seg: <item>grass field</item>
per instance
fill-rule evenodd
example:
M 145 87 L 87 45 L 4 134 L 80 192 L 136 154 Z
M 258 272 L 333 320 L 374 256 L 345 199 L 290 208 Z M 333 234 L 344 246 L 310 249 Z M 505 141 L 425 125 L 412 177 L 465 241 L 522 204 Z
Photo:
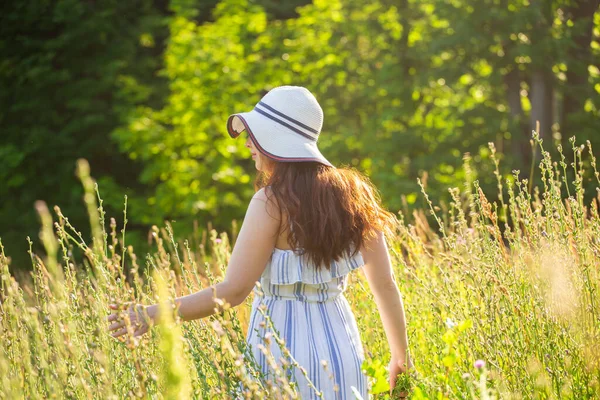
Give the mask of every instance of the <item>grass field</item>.
M 410 386 L 411 398 L 451 399 L 478 398 L 592 399 L 600 397 L 600 237 L 599 196 L 585 205 L 581 182 L 589 177 L 600 183 L 590 147 L 573 145 L 574 163 L 553 162 L 545 151 L 535 172 L 543 177 L 542 187 L 531 189 L 516 171 L 508 180 L 497 174 L 501 201 L 491 204 L 472 178 L 466 158 L 467 181 L 464 188 L 450 188 L 452 202 L 444 207 L 432 204 L 423 190 L 429 209 L 400 217 L 396 240 L 389 244 L 397 281 L 406 306 L 410 349 L 417 371 L 402 383 Z M 42 221 L 41 239 L 48 254 L 42 258 L 31 253 L 33 268 L 31 283 L 18 283 L 9 271 L 9 262 L 0 243 L 1 303 L 0 397 L 6 399 L 31 398 L 115 398 L 134 397 L 169 398 L 294 398 L 295 392 L 283 374 L 278 382 L 262 382 L 253 362 L 242 357 L 246 350 L 244 339 L 251 298 L 242 306 L 205 320 L 156 326 L 144 337 L 124 343 L 110 337 L 107 330 L 108 303 L 128 299 L 146 304 L 206 287 L 222 276 L 231 250 L 231 238 L 208 230 L 200 244 L 176 240 L 170 226 L 152 229 L 155 252 L 139 260 L 126 241 L 126 229 L 117 229 L 114 219 L 105 216 L 86 163 L 81 160 L 78 171 L 85 188 L 93 239 L 87 242 L 55 207 L 55 221 L 43 202 L 36 205 Z M 388 398 L 386 367 L 390 357 L 382 326 L 362 272 L 352 273 L 347 297 L 355 312 L 368 359 L 363 366 L 370 377 L 372 398 Z M 86 254 L 78 261 L 72 255 L 76 247 Z

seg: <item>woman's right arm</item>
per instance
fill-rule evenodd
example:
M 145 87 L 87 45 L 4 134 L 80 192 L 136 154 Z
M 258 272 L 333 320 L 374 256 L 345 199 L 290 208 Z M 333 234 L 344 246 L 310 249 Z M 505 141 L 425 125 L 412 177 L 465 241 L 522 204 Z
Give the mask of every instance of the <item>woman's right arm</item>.
M 390 348 L 392 359 L 390 366 L 390 386 L 394 386 L 397 373 L 404 372 L 412 367 L 412 363 L 408 355 L 408 342 L 404 309 L 401 295 L 395 281 L 385 237 L 382 232 L 378 232 L 377 236 L 366 241 L 361 251 L 365 264 L 363 269 L 377 305 Z

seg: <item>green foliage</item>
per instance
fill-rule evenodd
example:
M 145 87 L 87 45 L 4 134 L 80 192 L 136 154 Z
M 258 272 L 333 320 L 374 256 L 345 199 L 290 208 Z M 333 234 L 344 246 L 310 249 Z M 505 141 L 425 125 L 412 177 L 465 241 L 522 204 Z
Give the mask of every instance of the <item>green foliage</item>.
M 531 156 L 530 133 L 535 128 L 534 117 L 542 119 L 541 137 L 570 149 L 567 139 L 573 134 L 599 148 L 600 58 L 600 14 L 593 2 L 553 0 L 548 2 L 471 0 L 329 1 L 214 0 L 202 2 L 186 0 L 85 3 L 69 0 L 53 2 L 10 2 L 2 6 L 0 30 L 0 128 L 3 139 L 0 143 L 0 224 L 10 254 L 16 254 L 23 228 L 32 236 L 37 222 L 32 206 L 36 199 L 62 205 L 73 222 L 84 222 L 86 212 L 76 206 L 82 194 L 73 177 L 76 158 L 87 158 L 104 191 L 107 210 L 118 210 L 125 192 L 130 199 L 131 233 L 136 233 L 138 248 L 150 225 L 173 221 L 181 234 L 189 234 L 199 222 L 227 230 L 231 220 L 241 218 L 252 191 L 248 185 L 255 171 L 242 142 L 229 139 L 224 124 L 231 113 L 250 110 L 266 90 L 285 84 L 304 85 L 314 92 L 324 109 L 325 119 L 319 148 L 336 165 L 350 165 L 366 172 L 381 191 L 387 207 L 408 214 L 420 206 L 418 178 L 443 208 L 450 199 L 445 187 L 459 185 L 467 178 L 463 160 L 465 156 L 479 176 L 470 176 L 489 192 L 496 184 L 487 143 L 493 142 L 504 167 L 500 175 L 506 177 L 514 169 L 529 171 L 539 160 Z M 573 162 L 573 154 L 567 152 L 565 162 Z M 585 194 L 587 202 L 595 194 L 588 190 Z M 534 96 L 547 93 L 540 102 Z M 540 176 L 531 176 L 540 185 Z
M 133 218 L 149 224 L 176 217 L 185 233 L 191 229 L 191 219 L 210 220 L 223 229 L 232 218 L 239 217 L 251 192 L 246 185 L 251 179 L 252 166 L 240 141 L 232 141 L 225 133 L 225 119 L 233 112 L 250 110 L 265 91 L 275 86 L 289 84 L 305 85 L 315 93 L 324 109 L 325 121 L 319 147 L 337 165 L 351 165 L 365 171 L 378 186 L 388 207 L 394 210 L 413 208 L 419 189 L 415 179 L 421 175 L 433 198 L 448 198 L 443 187 L 464 181 L 463 153 L 471 152 L 470 160 L 483 176 L 479 184 L 488 190 L 497 184 L 490 170 L 488 142 L 495 142 L 508 171 L 527 162 L 523 169 L 530 165 L 528 137 L 524 116 L 512 116 L 508 101 L 509 89 L 503 84 L 512 70 L 518 70 L 525 89 L 531 72 L 525 60 L 533 57 L 534 47 L 525 38 L 533 34 L 536 11 L 521 2 L 493 6 L 496 11 L 490 20 L 487 2 L 406 2 L 318 1 L 297 9 L 297 18 L 271 21 L 262 7 L 243 0 L 224 0 L 215 8 L 211 22 L 199 24 L 177 12 L 171 24 L 171 40 L 166 50 L 166 73 L 171 83 L 171 94 L 164 109 L 139 108 L 129 124 L 115 131 L 113 136 L 125 152 L 145 163 L 142 183 L 158 188 Z M 544 45 L 534 48 L 558 63 L 567 56 L 559 51 L 570 33 L 566 23 L 556 27 L 556 36 L 542 37 Z M 516 95 L 525 105 L 529 100 L 526 90 Z M 563 5 L 555 3 L 550 11 L 556 13 Z
M 166 35 L 166 20 L 158 2 L 146 0 L 126 1 L 83 2 L 75 0 L 8 2 L 0 6 L 0 152 L 0 228 L 7 242 L 8 251 L 19 259 L 18 264 L 25 264 L 19 254 L 25 254 L 27 247 L 22 235 L 34 235 L 38 222 L 33 208 L 34 200 L 43 199 L 51 205 L 61 204 L 73 222 L 84 225 L 86 213 L 80 206 L 82 191 L 74 176 L 76 159 L 83 157 L 89 160 L 96 176 L 118 193 L 141 186 L 137 183 L 140 166 L 118 150 L 109 133 L 123 122 L 133 105 L 140 104 L 156 107 L 161 105 L 163 80 L 154 75 L 161 65 L 162 42 Z M 112 210 L 120 209 L 120 202 L 110 204 Z
M 371 393 L 376 394 L 388 392 L 390 390 L 390 386 L 388 381 L 389 375 L 386 370 L 386 367 L 383 360 L 379 359 L 375 359 L 373 360 L 365 360 L 362 366 L 364 373 L 368 376 L 370 381 Z

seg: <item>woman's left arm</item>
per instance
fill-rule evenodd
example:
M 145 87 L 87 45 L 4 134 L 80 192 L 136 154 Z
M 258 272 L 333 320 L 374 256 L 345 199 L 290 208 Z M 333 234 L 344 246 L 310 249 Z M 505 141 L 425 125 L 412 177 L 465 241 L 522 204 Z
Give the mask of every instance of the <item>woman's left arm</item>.
M 250 293 L 263 271 L 275 247 L 279 225 L 280 214 L 274 202 L 267 201 L 266 189 L 261 189 L 253 197 L 249 205 L 241 228 L 232 252 L 224 280 L 215 285 L 192 294 L 181 297 L 175 299 L 181 319 L 185 321 L 203 318 L 214 314 L 217 304 L 214 300 L 214 296 L 234 306 L 240 305 Z M 108 320 L 114 322 L 109 328 L 115 338 L 128 333 L 122 321 L 117 321 L 118 317 L 116 313 L 110 316 Z M 155 322 L 160 322 L 158 303 L 144 308 L 150 318 Z M 130 310 L 130 317 L 132 324 L 140 325 L 139 310 Z M 145 333 L 148 330 L 137 327 L 135 336 Z

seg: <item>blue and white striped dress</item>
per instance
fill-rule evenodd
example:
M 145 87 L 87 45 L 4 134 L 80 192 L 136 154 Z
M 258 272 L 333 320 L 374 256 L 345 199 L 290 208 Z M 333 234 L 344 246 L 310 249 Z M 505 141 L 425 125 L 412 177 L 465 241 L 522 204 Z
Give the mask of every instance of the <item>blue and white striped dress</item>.
M 289 367 L 284 374 L 290 381 L 297 383 L 297 390 L 301 399 L 356 399 L 355 392 L 361 395 L 364 399 L 368 399 L 368 380 L 361 370 L 364 354 L 355 318 L 343 293 L 346 288 L 348 274 L 364 264 L 360 251 L 353 258 L 350 251 L 336 262 L 332 262 L 330 269 L 324 267 L 318 269 L 308 261 L 307 255 L 300 255 L 292 250 L 275 249 L 254 291 L 255 295 L 246 339 L 251 348 L 251 352 L 264 374 L 271 380 L 277 376 L 274 368 L 269 363 L 259 344 L 268 349 L 277 361 L 278 368 L 292 360 L 286 356 L 273 336 L 266 345 L 264 339 L 272 329 L 259 309 L 269 316 L 277 335 L 285 341 L 285 345 L 298 365 Z M 317 395 L 315 388 L 322 392 L 322 398 Z

